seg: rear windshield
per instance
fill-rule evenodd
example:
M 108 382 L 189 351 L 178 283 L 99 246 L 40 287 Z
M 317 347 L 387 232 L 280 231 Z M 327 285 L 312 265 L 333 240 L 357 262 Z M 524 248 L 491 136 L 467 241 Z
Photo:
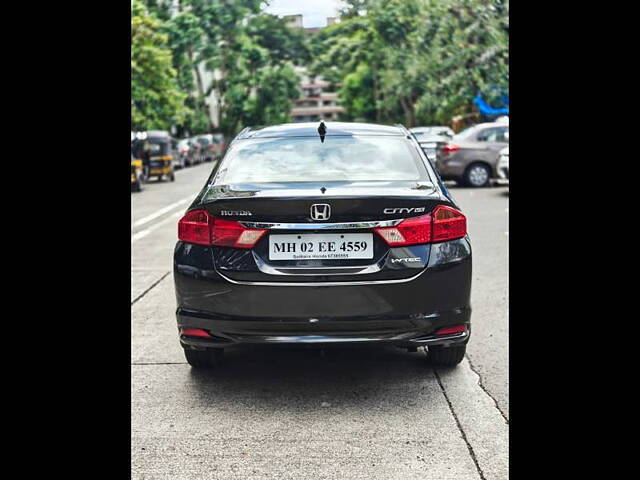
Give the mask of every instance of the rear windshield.
M 238 183 L 325 181 L 403 180 L 410 181 L 425 179 L 426 171 L 412 145 L 402 137 L 344 136 L 327 136 L 323 144 L 318 137 L 276 138 L 253 139 L 236 142 L 226 156 L 217 183 L 233 184 Z

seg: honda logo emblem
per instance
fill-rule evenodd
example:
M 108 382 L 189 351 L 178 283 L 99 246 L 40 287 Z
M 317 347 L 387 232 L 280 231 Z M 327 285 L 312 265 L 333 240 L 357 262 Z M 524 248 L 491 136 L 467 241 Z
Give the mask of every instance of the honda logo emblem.
M 331 212 L 331 208 L 329 204 L 312 204 L 310 211 L 311 218 L 314 220 L 321 220 L 325 221 L 329 219 Z

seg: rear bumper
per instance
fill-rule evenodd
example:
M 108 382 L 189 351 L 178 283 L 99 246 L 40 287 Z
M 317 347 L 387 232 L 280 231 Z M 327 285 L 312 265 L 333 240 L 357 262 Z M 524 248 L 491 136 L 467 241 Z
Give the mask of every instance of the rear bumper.
M 177 322 L 179 327 L 205 329 L 213 338 L 207 339 L 181 336 L 180 341 L 184 348 L 222 347 L 240 343 L 283 344 L 390 343 L 405 346 L 463 344 L 469 340 L 470 329 L 471 249 L 467 238 L 432 245 L 428 267 L 415 277 L 397 281 L 289 284 L 230 281 L 215 270 L 210 248 L 194 245 L 177 245 L 174 257 L 174 275 L 177 303 Z M 439 328 L 465 324 L 468 330 L 463 334 L 436 338 L 435 333 Z

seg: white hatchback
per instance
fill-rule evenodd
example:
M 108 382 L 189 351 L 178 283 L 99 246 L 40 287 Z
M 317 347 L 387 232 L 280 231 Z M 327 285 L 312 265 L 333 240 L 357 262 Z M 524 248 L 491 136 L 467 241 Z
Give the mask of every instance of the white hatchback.
M 503 179 L 509 179 L 509 147 L 504 147 L 500 152 L 499 159 L 497 165 L 498 176 Z

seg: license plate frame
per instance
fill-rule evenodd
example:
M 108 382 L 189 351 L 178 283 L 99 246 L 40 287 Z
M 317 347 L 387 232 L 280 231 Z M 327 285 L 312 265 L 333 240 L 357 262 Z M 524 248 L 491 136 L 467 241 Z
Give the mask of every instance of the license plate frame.
M 373 259 L 374 248 L 373 233 L 300 233 L 296 234 L 269 234 L 269 245 L 268 258 L 272 261 L 289 260 L 352 260 Z

